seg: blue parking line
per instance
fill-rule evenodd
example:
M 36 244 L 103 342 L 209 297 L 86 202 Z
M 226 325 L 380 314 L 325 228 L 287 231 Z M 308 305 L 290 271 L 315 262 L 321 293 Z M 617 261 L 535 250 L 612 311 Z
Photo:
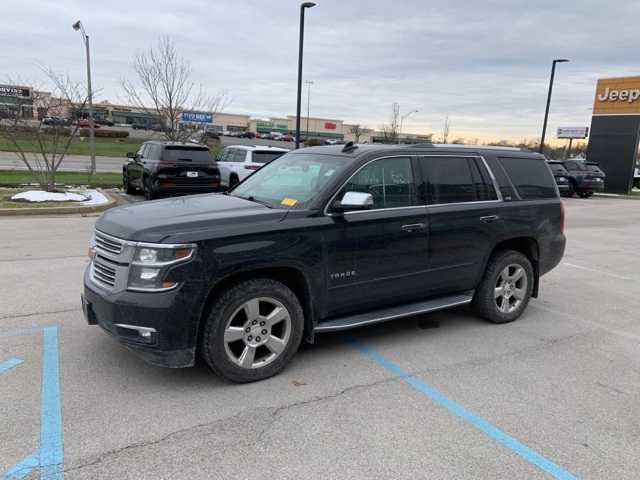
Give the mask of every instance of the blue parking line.
M 30 474 L 32 470 L 38 467 L 39 463 L 39 455 L 37 451 L 36 451 L 12 467 L 2 476 L 2 480 L 19 480 L 25 477 Z
M 22 363 L 23 363 L 23 360 L 18 358 L 12 358 L 4 362 L 0 363 L 0 374 L 1 374 L 13 368 Z
M 63 446 L 59 372 L 58 331 L 57 327 L 45 327 L 43 331 L 42 393 L 40 449 L 39 462 L 42 479 L 53 480 L 61 480 L 63 476 Z
M 355 340 L 348 340 L 352 345 L 362 353 L 403 381 L 422 393 L 437 404 L 445 408 L 450 412 L 464 420 L 500 444 L 510 449 L 524 459 L 560 480 L 574 480 L 578 478 L 496 427 L 459 404 L 451 400 L 438 390 L 413 376 L 394 363 Z

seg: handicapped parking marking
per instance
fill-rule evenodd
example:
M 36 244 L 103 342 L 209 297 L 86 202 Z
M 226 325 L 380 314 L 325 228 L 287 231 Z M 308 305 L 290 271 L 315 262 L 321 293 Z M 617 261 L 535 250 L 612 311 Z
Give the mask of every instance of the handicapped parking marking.
M 0 363 L 0 374 L 1 374 L 23 363 L 23 359 L 14 358 L 12 358 L 4 362 Z
M 493 425 L 459 404 L 450 399 L 438 390 L 407 372 L 397 365 L 370 348 L 349 337 L 348 342 L 363 354 L 385 369 L 392 373 L 395 377 L 405 382 L 437 404 L 471 425 L 500 444 L 516 453 L 521 457 L 549 474 L 554 478 L 560 480 L 578 480 L 575 476 Z
M 24 478 L 35 469 L 39 469 L 41 480 L 61 480 L 63 476 L 63 443 L 60 392 L 59 370 L 58 327 L 45 327 L 45 328 L 5 333 L 0 334 L 1 337 L 27 334 L 42 331 L 43 339 L 40 432 L 40 446 L 37 450 L 14 465 L 0 479 L 5 480 L 15 480 Z M 0 368 L 12 360 L 20 359 L 12 359 L 0 364 Z M 18 364 L 15 364 L 7 368 L 12 368 Z M 1 373 L 7 370 L 0 370 Z

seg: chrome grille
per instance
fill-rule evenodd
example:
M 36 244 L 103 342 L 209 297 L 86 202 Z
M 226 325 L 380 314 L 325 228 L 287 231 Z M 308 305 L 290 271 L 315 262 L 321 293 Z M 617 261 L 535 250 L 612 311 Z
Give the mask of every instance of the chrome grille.
M 116 269 L 110 265 L 105 261 L 98 256 L 93 259 L 93 280 L 106 285 L 110 287 L 114 287 L 116 282 Z
M 107 236 L 103 234 L 96 230 L 95 233 L 95 243 L 97 249 L 101 249 L 107 252 L 117 255 L 121 253 L 123 247 L 123 243 L 117 239 L 113 237 Z

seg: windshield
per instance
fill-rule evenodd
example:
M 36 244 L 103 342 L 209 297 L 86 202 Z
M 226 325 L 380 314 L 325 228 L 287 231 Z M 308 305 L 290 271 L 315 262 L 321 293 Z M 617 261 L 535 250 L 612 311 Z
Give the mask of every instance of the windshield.
M 550 167 L 552 172 L 554 173 L 563 174 L 568 173 L 562 164 L 552 163 L 550 163 L 549 166 Z
M 230 195 L 254 200 L 274 208 L 280 208 L 285 207 L 299 209 L 306 208 L 327 183 L 341 173 L 348 164 L 348 159 L 329 155 L 309 154 L 285 154 L 254 173 L 232 191 Z
M 565 161 L 564 164 L 565 168 L 569 170 L 583 171 L 587 171 L 587 169 L 584 163 L 580 161 Z

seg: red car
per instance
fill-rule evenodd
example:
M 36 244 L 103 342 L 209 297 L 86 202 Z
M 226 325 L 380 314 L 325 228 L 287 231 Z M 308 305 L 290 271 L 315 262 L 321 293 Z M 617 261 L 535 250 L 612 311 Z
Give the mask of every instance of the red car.
M 84 128 L 89 128 L 90 124 L 88 119 L 82 118 L 84 119 L 79 119 L 77 123 L 79 127 Z M 94 128 L 97 129 L 101 126 L 94 121 Z

